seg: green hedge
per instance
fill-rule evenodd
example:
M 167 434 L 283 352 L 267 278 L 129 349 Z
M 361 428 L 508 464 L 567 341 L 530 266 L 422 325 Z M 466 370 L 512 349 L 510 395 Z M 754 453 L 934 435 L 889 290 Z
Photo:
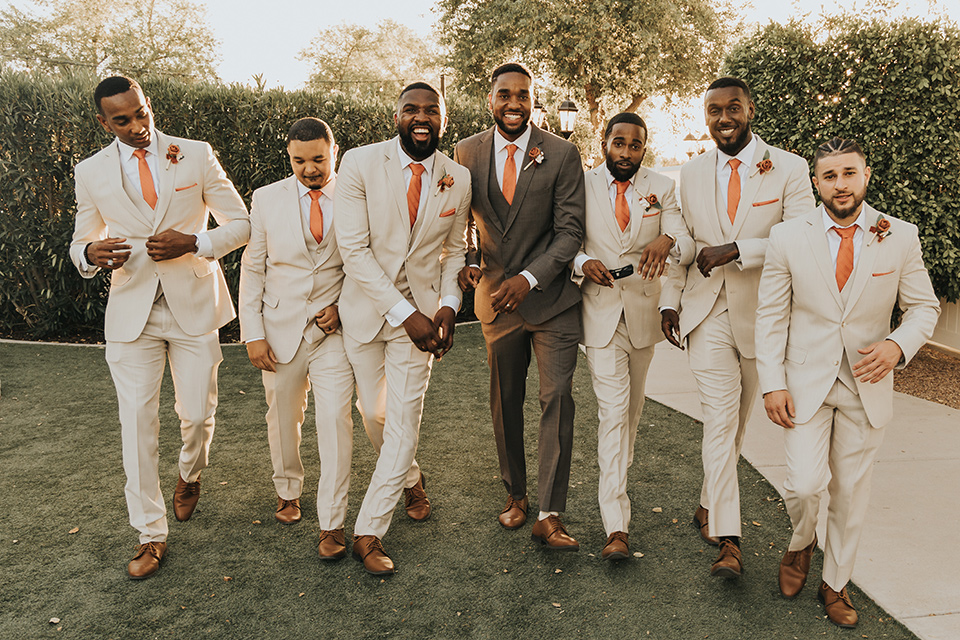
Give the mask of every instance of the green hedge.
M 111 141 L 96 120 L 92 96 L 97 80 L 90 77 L 55 78 L 2 71 L 0 75 L 0 333 L 39 339 L 100 332 L 109 284 L 105 274 L 91 280 L 81 279 L 67 253 L 76 209 L 72 167 Z M 212 144 L 231 179 L 248 205 L 253 190 L 290 174 L 285 147 L 286 130 L 293 121 L 303 116 L 318 116 L 330 123 L 342 151 L 395 135 L 391 105 L 358 101 L 306 91 L 259 90 L 237 85 L 189 85 L 166 79 L 144 80 L 144 91 L 151 99 L 157 127 L 168 134 L 203 140 Z M 490 126 L 491 121 L 483 104 L 449 104 L 449 127 L 440 147 L 449 154 L 457 140 Z M 239 273 L 240 250 L 224 258 L 224 269 L 235 297 Z
M 753 127 L 764 140 L 812 159 L 816 146 L 834 136 L 850 137 L 861 143 L 873 172 L 866 200 L 878 209 L 918 225 L 925 258 L 937 294 L 953 302 L 960 297 L 960 81 L 960 31 L 949 24 L 906 19 L 897 22 L 871 21 L 848 17 L 813 26 L 770 24 L 742 42 L 727 58 L 724 72 L 745 79 L 751 86 L 758 112 Z

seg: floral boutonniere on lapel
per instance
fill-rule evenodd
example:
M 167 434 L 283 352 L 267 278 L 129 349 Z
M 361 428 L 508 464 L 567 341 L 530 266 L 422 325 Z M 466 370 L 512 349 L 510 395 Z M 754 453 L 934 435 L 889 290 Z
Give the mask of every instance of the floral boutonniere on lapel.
M 874 234 L 879 243 L 893 232 L 890 229 L 891 224 L 889 220 L 882 215 L 884 214 L 879 214 L 874 225 L 869 228 L 869 231 Z
M 167 149 L 166 156 L 166 164 L 165 169 L 169 169 L 171 163 L 175 165 L 185 157 L 180 152 L 179 146 L 175 144 L 170 144 Z
M 525 170 L 534 164 L 540 165 L 545 159 L 543 152 L 537 147 L 533 147 L 530 151 L 528 155 L 531 160 L 522 168 Z
M 768 148 L 765 153 L 762 159 L 756 166 L 758 169 L 761 176 L 773 170 L 774 166 L 770 157 L 770 153 Z
M 446 173 L 445 168 L 443 174 L 437 184 L 437 189 L 435 193 L 435 196 L 441 193 L 454 185 L 454 180 L 452 176 Z
M 646 203 L 646 209 L 648 210 L 652 208 L 656 210 L 662 211 L 663 207 L 659 200 L 658 196 L 653 193 L 643 197 L 643 199 Z

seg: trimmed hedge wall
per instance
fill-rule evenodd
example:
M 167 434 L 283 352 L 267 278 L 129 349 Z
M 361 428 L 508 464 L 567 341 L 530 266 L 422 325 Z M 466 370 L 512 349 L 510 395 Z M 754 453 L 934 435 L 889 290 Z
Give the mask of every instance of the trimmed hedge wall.
M 105 274 L 88 281 L 81 278 L 69 259 L 68 250 L 76 208 L 72 167 L 112 141 L 96 120 L 92 97 L 97 80 L 90 77 L 55 78 L 2 71 L 0 75 L 0 333 L 38 339 L 95 334 L 101 331 L 109 281 Z M 148 79 L 142 83 L 153 107 L 157 128 L 166 133 L 210 142 L 247 205 L 254 189 L 290 174 L 285 141 L 287 127 L 299 117 L 316 116 L 326 120 L 333 130 L 342 153 L 351 148 L 386 139 L 395 134 L 391 105 L 363 102 L 306 91 L 259 90 L 237 85 L 189 85 L 167 79 Z M 492 121 L 484 104 L 448 104 L 448 127 L 440 148 L 449 155 L 456 141 L 490 126 Z M 222 259 L 225 272 L 236 301 L 240 249 Z M 228 325 L 228 334 L 237 331 Z

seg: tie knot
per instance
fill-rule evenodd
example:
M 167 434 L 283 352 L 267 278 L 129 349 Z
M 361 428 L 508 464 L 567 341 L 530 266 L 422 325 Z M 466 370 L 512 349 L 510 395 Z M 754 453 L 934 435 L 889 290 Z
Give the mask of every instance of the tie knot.
M 143 148 L 139 148 L 134 150 L 134 155 L 140 159 L 144 159 L 147 152 L 147 150 Z
M 835 232 L 843 239 L 847 239 L 852 238 L 857 228 L 856 224 L 843 228 L 836 226 L 832 227 Z
M 425 171 L 425 167 L 421 164 L 417 163 L 412 163 L 409 165 L 411 170 L 415 176 L 419 176 Z
M 321 190 L 317 189 L 311 189 L 308 193 L 311 199 L 316 202 L 323 194 Z
M 731 158 L 728 162 L 729 165 L 733 171 L 737 171 L 739 166 L 743 163 L 738 159 L 736 158 Z
M 518 146 L 514 144 L 508 144 L 506 147 L 507 152 L 510 157 L 513 157 L 515 153 L 518 149 Z
M 629 181 L 623 181 L 615 180 L 614 182 L 617 188 L 617 195 L 624 194 L 626 190 L 630 183 Z

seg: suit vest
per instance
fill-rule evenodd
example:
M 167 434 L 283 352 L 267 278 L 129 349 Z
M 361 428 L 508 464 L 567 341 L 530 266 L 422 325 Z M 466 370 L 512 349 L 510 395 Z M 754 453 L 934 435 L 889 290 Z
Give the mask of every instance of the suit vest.
M 129 179 L 121 166 L 120 170 L 122 179 L 122 185 L 125 192 L 131 202 L 143 215 L 146 219 L 155 221 L 158 214 L 156 210 L 150 208 L 145 201 L 141 190 L 140 185 L 134 185 Z M 159 278 L 157 278 L 157 290 L 153 301 L 157 301 L 163 294 L 162 286 Z

